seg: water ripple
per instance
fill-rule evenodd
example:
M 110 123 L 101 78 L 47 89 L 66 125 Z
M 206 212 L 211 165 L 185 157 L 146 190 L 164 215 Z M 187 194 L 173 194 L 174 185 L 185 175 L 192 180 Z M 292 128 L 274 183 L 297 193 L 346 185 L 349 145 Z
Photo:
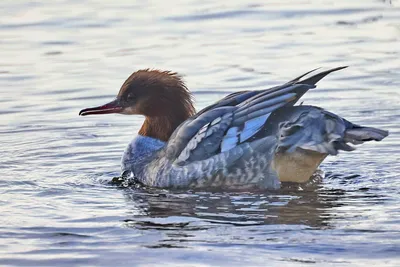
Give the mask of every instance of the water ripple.
M 105 1 L 60 1 L 49 3 L 41 0 L 32 2 L 2 1 L 0 5 L 1 60 L 0 67 L 0 142 L 2 146 L 0 161 L 1 179 L 0 212 L 0 265 L 9 266 L 155 266 L 159 265 L 248 266 L 302 266 L 308 264 L 338 266 L 397 266 L 400 245 L 399 212 L 400 133 L 399 54 L 400 40 L 399 1 L 269 1 L 247 1 L 215 2 L 197 1 L 173 3 L 162 1 L 129 3 Z M 327 77 L 303 98 L 305 104 L 317 105 L 357 123 L 388 129 L 391 135 L 382 142 L 365 144 L 353 152 L 327 158 L 314 178 L 307 184 L 286 184 L 278 191 L 229 193 L 221 192 L 180 191 L 118 186 L 111 182 L 119 174 L 122 151 L 141 126 L 143 117 L 115 115 L 79 118 L 78 113 L 82 108 L 100 105 L 113 99 L 124 80 L 136 69 L 148 68 L 167 69 L 181 73 L 195 97 L 198 110 L 235 91 L 267 88 L 286 81 L 316 67 L 332 67 L 349 64 L 348 69 Z

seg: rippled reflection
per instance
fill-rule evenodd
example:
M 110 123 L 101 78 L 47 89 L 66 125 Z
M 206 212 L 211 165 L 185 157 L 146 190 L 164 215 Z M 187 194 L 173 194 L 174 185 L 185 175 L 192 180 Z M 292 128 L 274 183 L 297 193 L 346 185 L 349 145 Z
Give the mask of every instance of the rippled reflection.
M 310 227 L 319 228 L 329 227 L 329 215 L 330 209 L 343 205 L 339 200 L 344 195 L 344 191 L 338 190 L 325 190 L 321 184 L 321 177 L 317 177 L 307 185 L 302 186 L 286 184 L 281 190 L 259 193 L 253 193 L 195 192 L 191 191 L 179 192 L 153 189 L 129 190 L 124 191 L 125 198 L 138 215 L 127 221 L 127 225 L 147 227 L 183 227 L 191 223 L 190 218 L 195 218 L 194 223 L 200 221 L 212 224 L 229 224 L 237 226 L 272 224 L 270 225 L 305 225 Z M 182 223 L 175 217 L 180 217 L 183 221 Z

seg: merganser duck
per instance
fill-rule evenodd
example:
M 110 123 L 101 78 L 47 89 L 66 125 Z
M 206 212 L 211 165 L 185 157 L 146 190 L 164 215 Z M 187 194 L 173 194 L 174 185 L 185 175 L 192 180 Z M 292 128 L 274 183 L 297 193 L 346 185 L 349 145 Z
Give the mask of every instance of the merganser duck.
M 308 72 L 282 85 L 263 90 L 235 92 L 196 113 L 194 108 L 191 94 L 180 76 L 174 72 L 145 69 L 135 72 L 124 82 L 115 100 L 102 106 L 80 110 L 79 116 L 115 113 L 145 116 L 145 120 L 138 134 L 127 147 L 122 158 L 122 172 L 128 171 L 141 183 L 147 186 L 165 188 L 191 188 L 233 190 L 252 189 L 278 189 L 282 181 L 302 183 L 308 181 L 322 161 L 329 155 L 337 155 L 340 150 L 351 151 L 355 148 L 348 143 L 359 144 L 370 140 L 380 141 L 388 135 L 388 131 L 357 125 L 319 107 L 304 105 L 293 106 L 308 90 L 316 87 L 316 83 L 330 73 L 347 67 L 339 67 L 312 75 Z

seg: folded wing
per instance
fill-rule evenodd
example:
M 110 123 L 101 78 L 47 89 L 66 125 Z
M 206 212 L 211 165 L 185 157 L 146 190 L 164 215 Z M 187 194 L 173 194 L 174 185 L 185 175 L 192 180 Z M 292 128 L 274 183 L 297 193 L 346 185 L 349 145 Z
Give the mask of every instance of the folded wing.
M 265 124 L 271 113 L 282 107 L 292 106 L 310 89 L 315 88 L 315 84 L 324 77 L 331 72 L 345 68 L 346 67 L 339 67 L 315 74 L 305 79 L 301 79 L 313 71 L 306 73 L 282 85 L 259 91 L 244 91 L 231 94 L 214 104 L 204 109 L 193 117 L 183 123 L 174 133 L 171 137 L 166 150 L 168 156 L 175 164 L 184 165 L 196 161 L 206 159 L 216 154 L 227 151 L 247 141 L 252 137 L 256 135 Z

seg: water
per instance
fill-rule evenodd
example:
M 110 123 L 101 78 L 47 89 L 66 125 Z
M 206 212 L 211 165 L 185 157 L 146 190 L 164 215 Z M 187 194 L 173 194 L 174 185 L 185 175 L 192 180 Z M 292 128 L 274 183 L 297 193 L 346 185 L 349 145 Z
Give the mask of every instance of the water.
M 2 146 L 0 161 L 1 178 L 0 213 L 0 266 L 149 266 L 154 265 L 177 266 L 337 266 L 400 266 L 400 137 L 400 59 L 400 1 L 361 1 L 263 1 L 138 1 L 134 3 L 118 1 L 39 1 L 1 1 L 0 6 L 0 142 Z M 357 123 L 388 129 L 391 136 L 379 143 L 368 143 L 351 153 L 342 153 L 325 161 L 321 168 L 325 177 L 302 186 L 286 186 L 278 191 L 262 193 L 219 193 L 121 188 L 108 184 L 112 177 L 119 174 L 120 157 L 125 146 L 137 132 L 143 118 L 118 115 L 77 117 L 80 109 L 105 103 L 113 98 L 126 77 L 135 70 L 146 67 L 173 70 L 182 73 L 195 96 L 199 109 L 236 90 L 265 88 L 288 80 L 315 67 L 334 67 L 349 64 L 348 69 L 330 75 L 304 97 L 305 103 L 318 105 Z

